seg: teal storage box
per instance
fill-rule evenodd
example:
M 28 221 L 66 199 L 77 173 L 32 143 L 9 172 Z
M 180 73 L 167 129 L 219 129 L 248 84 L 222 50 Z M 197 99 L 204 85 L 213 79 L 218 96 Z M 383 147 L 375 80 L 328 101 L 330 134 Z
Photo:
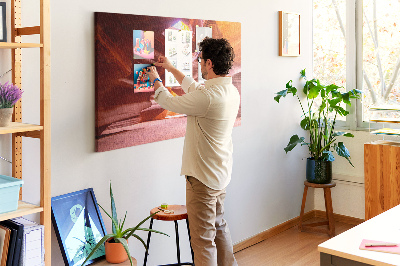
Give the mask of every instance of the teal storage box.
M 22 186 L 23 182 L 22 180 L 8 176 L 0 175 L 0 213 L 10 212 L 13 211 L 17 210 L 18 206 L 19 192 L 21 186 Z

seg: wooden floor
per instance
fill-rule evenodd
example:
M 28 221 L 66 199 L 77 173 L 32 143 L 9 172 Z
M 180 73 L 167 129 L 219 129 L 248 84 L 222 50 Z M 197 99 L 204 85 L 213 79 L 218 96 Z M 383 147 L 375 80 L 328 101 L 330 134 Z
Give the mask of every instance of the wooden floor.
M 317 247 L 319 244 L 329 239 L 328 234 L 301 232 L 298 231 L 296 226 L 275 236 L 248 248 L 238 252 L 235 255 L 239 266 L 278 266 L 301 265 L 308 266 L 319 265 L 319 254 Z M 336 234 L 339 234 L 353 227 L 355 225 L 344 224 L 346 223 L 336 222 Z M 322 221 L 322 219 L 316 218 L 312 218 L 306 222 Z

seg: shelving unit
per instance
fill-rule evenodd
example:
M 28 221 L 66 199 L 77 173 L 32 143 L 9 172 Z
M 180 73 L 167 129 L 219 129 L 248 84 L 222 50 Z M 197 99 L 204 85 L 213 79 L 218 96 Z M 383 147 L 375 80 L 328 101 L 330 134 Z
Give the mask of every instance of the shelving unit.
M 21 0 L 11 0 L 11 42 L 4 43 L 0 43 L 0 49 L 10 49 L 12 61 L 12 83 L 22 88 L 21 83 L 21 79 L 22 75 L 21 71 L 22 61 L 21 50 L 25 48 L 40 49 L 40 125 L 22 123 L 22 105 L 20 100 L 14 107 L 13 122 L 9 127 L 0 127 L 0 134 L 12 134 L 12 175 L 16 178 L 22 179 L 22 137 L 29 137 L 39 139 L 40 143 L 40 206 L 33 205 L 22 201 L 22 188 L 20 192 L 20 199 L 17 211 L 0 214 L 0 220 L 5 220 L 34 213 L 40 213 L 40 222 L 44 227 L 45 235 L 44 239 L 45 257 L 45 265 L 51 265 L 51 173 L 50 169 L 51 151 L 51 134 L 50 130 L 51 126 L 50 113 L 50 0 L 40 0 L 40 25 L 32 27 L 21 27 Z M 31 35 L 34 34 L 40 34 L 40 43 L 22 43 L 21 37 L 25 35 Z

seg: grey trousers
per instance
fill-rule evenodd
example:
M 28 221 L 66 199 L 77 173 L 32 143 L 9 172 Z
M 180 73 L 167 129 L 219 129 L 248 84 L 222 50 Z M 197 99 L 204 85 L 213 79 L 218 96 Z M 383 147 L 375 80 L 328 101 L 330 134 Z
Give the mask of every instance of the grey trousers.
M 224 213 L 224 201 L 226 193 L 226 189 L 220 190 L 214 190 L 208 187 L 194 177 L 186 176 L 186 202 L 191 238 L 191 242 L 194 253 L 195 266 L 238 266 L 233 253 L 233 247 L 230 232 L 227 223 L 223 217 Z

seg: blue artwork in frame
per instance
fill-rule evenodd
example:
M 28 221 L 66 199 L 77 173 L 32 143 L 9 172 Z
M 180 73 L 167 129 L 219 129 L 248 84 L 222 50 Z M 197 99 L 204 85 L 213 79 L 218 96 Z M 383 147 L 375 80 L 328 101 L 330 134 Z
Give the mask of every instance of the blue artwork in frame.
M 97 203 L 92 187 L 83 190 L 51 198 L 52 218 L 54 228 L 63 257 L 66 266 L 80 266 L 101 238 L 107 234 Z M 89 265 L 95 261 L 105 258 L 104 244 L 92 257 L 85 265 Z

